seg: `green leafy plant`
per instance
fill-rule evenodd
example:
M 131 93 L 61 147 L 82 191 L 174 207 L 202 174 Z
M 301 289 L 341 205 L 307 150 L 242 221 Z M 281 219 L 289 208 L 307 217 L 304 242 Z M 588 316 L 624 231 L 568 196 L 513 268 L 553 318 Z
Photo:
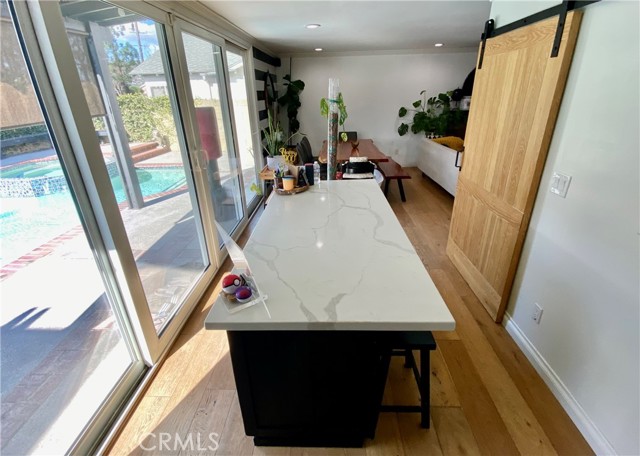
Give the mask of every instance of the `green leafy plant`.
M 250 187 L 250 191 L 254 192 L 256 195 L 261 196 L 262 194 L 262 190 L 255 184 L 257 183 L 252 183 Z
M 286 106 L 290 134 L 296 133 L 300 129 L 300 124 L 297 118 L 298 112 L 301 105 L 300 98 L 300 93 L 305 89 L 305 83 L 300 80 L 291 81 L 291 75 L 287 74 L 283 79 L 288 82 L 285 82 L 286 92 L 277 100 L 280 106 Z
M 338 96 L 337 102 L 339 114 L 338 123 L 342 130 L 341 137 L 342 141 L 346 142 L 348 138 L 345 129 L 344 124 L 348 116 L 342 93 L 340 92 Z M 329 112 L 329 102 L 326 98 L 322 98 L 320 102 L 320 109 L 322 117 L 328 118 Z
M 274 119 L 270 111 L 268 113 L 268 126 L 262 130 L 263 139 L 262 141 L 263 147 L 269 156 L 273 157 L 277 155 L 281 155 L 280 150 L 283 147 L 295 136 L 300 133 L 294 133 L 285 139 L 284 133 L 278 120 Z
M 119 95 L 117 99 L 122 115 L 123 120 L 128 136 L 130 142 L 143 142 L 156 140 L 158 137 L 167 139 L 165 145 L 178 144 L 176 128 L 171 108 L 170 100 L 168 96 L 149 97 L 141 93 Z
M 434 97 L 427 98 L 425 89 L 419 93 L 423 97 L 412 103 L 412 108 L 401 107 L 398 113 L 399 117 L 403 118 L 413 111 L 413 117 L 410 123 L 401 123 L 398 129 L 399 136 L 403 136 L 410 130 L 415 134 L 423 132 L 427 137 L 429 134 L 444 135 L 447 133 L 447 129 L 460 118 L 460 111 L 456 109 L 452 110 L 450 106 L 451 98 L 451 92 L 441 93 Z

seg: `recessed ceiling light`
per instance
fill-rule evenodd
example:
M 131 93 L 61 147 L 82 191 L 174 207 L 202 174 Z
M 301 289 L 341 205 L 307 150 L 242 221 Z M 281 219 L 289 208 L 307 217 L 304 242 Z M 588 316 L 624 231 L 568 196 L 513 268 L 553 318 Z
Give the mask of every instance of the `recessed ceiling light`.
M 323 48 L 318 47 L 318 48 L 313 49 L 317 52 L 319 52 L 323 51 Z
M 441 43 L 435 43 L 435 45 L 433 46 L 437 47 L 441 47 L 445 44 Z
M 308 29 L 315 29 L 321 27 L 321 25 L 316 23 L 310 23 L 312 24 L 307 24 L 305 27 Z

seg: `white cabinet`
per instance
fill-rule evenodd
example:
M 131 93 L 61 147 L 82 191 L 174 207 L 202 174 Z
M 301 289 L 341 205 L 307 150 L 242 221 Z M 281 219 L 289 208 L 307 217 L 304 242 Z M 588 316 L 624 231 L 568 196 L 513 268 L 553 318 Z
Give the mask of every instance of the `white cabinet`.
M 459 171 L 455 164 L 457 152 L 454 150 L 425 138 L 422 138 L 420 143 L 417 162 L 419 169 L 446 190 L 451 195 L 455 196 Z

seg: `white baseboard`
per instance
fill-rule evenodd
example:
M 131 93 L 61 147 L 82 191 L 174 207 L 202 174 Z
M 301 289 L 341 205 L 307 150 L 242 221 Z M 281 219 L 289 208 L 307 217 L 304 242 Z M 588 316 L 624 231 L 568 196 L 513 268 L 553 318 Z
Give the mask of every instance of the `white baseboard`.
M 502 324 L 542 378 L 597 455 L 616 455 L 615 451 L 604 435 L 596 426 L 559 377 L 514 321 L 509 314 L 505 313 Z

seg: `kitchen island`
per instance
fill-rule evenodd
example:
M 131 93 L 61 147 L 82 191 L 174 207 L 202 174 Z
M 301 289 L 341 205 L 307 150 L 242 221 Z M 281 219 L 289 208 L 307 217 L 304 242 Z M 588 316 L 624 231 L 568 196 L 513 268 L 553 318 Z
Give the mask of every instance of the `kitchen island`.
M 261 292 L 268 297 L 266 307 L 260 304 L 232 314 L 219 297 L 205 321 L 205 329 L 226 329 L 246 434 L 254 436 L 255 445 L 312 446 L 361 446 L 365 438 L 374 436 L 388 366 L 382 353 L 388 348 L 385 335 L 399 331 L 453 330 L 455 326 L 453 318 L 377 184 L 372 180 L 358 181 L 323 181 L 306 192 L 294 195 L 274 195 L 244 250 Z

